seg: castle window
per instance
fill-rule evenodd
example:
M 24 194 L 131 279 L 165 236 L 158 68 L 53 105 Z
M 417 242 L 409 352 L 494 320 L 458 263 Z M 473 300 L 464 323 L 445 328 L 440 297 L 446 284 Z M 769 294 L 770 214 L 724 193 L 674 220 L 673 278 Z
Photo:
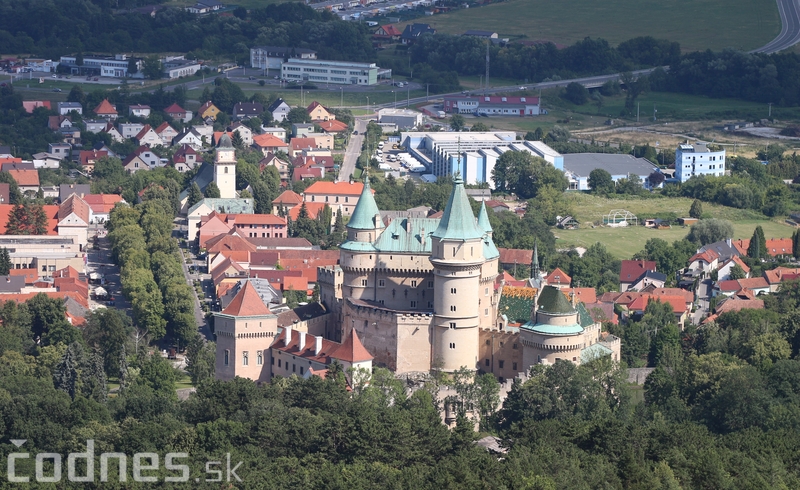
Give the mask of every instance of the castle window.
M 488 316 L 489 312 L 488 308 L 486 308 L 484 314 L 486 316 Z
M 490 340 L 488 339 L 485 341 L 486 345 L 490 345 Z
M 453 247 L 453 257 L 455 257 L 456 253 L 456 247 Z
M 304 373 L 304 369 L 301 365 L 300 370 L 300 374 L 303 375 Z
M 411 308 L 416 308 L 417 306 L 417 301 L 411 301 L 410 304 L 411 304 Z
M 282 362 L 281 359 L 278 359 L 278 367 L 281 367 L 282 366 Z
M 229 358 L 230 352 L 227 348 L 224 352 L 224 365 L 227 366 L 229 365 Z
M 227 174 L 228 172 L 228 167 L 224 167 L 224 173 Z
M 432 302 L 428 302 L 428 308 L 433 308 L 433 306 Z
M 392 289 L 392 296 L 394 299 L 396 292 L 396 290 L 394 289 Z
M 249 359 L 248 358 L 249 354 L 248 351 L 243 351 L 242 354 L 242 365 L 247 367 Z
M 433 281 L 428 281 L 428 288 L 433 288 L 434 284 L 433 285 Z
M 517 348 L 517 343 L 514 343 L 512 347 L 513 349 L 517 349 L 518 347 Z
M 451 305 L 450 307 L 450 311 L 453 312 L 457 311 L 456 310 L 456 306 L 455 305 Z
M 487 286 L 485 289 L 485 295 L 488 295 L 489 293 L 489 289 Z
M 505 368 L 504 367 L 504 362 L 503 360 L 499 360 L 498 362 L 500 370 L 501 369 Z
M 501 349 L 504 345 L 504 342 L 500 341 L 499 346 L 500 344 Z
M 451 294 L 456 294 L 457 290 L 456 288 L 451 288 Z
M 451 329 L 455 329 L 456 328 L 456 324 L 455 322 L 451 322 L 449 325 L 450 330 Z
M 259 365 L 259 366 L 263 364 L 263 354 L 261 350 L 257 351 L 257 365 Z
M 409 296 L 408 295 L 408 289 L 405 289 L 404 292 L 405 297 Z
M 490 361 L 489 359 L 485 359 L 485 366 L 488 367 L 490 366 Z
M 455 343 L 450 343 L 449 345 L 450 349 L 455 349 Z
M 361 281 L 361 285 L 366 287 L 367 285 L 367 279 L 362 279 Z
M 411 287 L 417 287 L 417 282 L 416 280 L 412 280 L 411 283 Z
M 381 279 L 378 282 L 378 287 L 385 287 L 385 280 Z
M 296 372 L 296 365 L 294 364 L 292 364 L 292 371 L 293 373 Z
M 517 368 L 517 363 L 515 362 L 512 363 L 513 370 L 515 370 L 516 372 Z
M 275 359 L 273 356 L 271 359 L 271 365 L 274 365 L 275 363 Z

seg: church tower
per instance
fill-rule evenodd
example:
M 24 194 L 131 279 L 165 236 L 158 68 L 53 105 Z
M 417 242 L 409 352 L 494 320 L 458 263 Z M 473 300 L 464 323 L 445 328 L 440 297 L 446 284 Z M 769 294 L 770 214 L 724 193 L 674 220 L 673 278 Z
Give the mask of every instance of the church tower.
M 214 181 L 219 189 L 221 198 L 237 198 L 235 189 L 236 181 L 236 162 L 235 151 L 231 139 L 226 132 L 220 139 L 214 163 Z
M 457 175 L 454 181 L 454 187 L 438 227 L 432 234 L 432 249 L 430 260 L 434 268 L 434 308 L 433 361 L 435 367 L 446 372 L 453 372 L 464 366 L 473 370 L 477 368 L 479 346 L 480 308 L 479 295 L 481 270 L 486 260 L 484 254 L 484 238 L 486 234 L 477 223 L 464 188 L 464 181 Z
M 358 202 L 347 225 L 347 239 L 341 246 L 340 264 L 344 274 L 343 283 L 344 294 L 355 299 L 378 300 L 375 296 L 376 287 L 374 274 L 369 273 L 377 266 L 377 251 L 373 245 L 378 239 L 385 228 L 372 192 L 369 181 L 369 176 L 365 175 L 364 186 Z

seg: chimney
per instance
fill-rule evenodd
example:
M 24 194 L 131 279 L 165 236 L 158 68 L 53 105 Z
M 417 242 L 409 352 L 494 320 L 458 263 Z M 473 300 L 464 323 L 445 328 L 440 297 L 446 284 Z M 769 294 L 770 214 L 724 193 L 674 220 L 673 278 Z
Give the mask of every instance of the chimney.
M 407 218 L 406 221 L 406 230 L 409 234 L 412 230 L 412 224 L 410 218 Z
M 287 326 L 283 328 L 285 328 L 285 334 L 284 345 L 287 346 L 291 343 L 292 335 L 292 326 Z
M 319 355 L 321 351 L 323 338 L 322 336 L 316 336 L 315 339 L 314 355 Z
M 424 247 L 426 242 L 425 228 L 423 227 L 421 228 L 420 237 L 420 241 L 422 246 Z
M 731 238 L 727 238 L 726 241 L 726 245 L 727 243 L 728 247 L 732 247 L 732 240 Z
M 299 337 L 299 350 L 302 351 L 305 349 L 306 339 L 306 332 L 300 331 L 298 331 Z

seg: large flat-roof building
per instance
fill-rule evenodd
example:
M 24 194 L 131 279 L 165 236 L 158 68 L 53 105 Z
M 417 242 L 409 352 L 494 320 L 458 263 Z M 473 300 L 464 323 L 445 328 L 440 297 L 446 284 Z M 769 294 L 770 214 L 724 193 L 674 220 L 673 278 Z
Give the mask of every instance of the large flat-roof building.
M 455 95 L 453 96 L 445 96 L 443 104 L 444 111 L 448 113 L 469 114 L 475 113 L 489 116 L 493 115 L 502 116 L 512 116 L 516 115 L 523 116 L 540 115 L 540 110 L 539 97 L 531 96 L 484 96 L 462 95 Z
M 682 144 L 678 146 L 675 156 L 675 177 L 680 182 L 684 182 L 695 176 L 707 175 L 712 176 L 723 176 L 725 173 L 725 150 L 711 151 L 708 147 L 706 143 L 697 143 L 693 144 Z
M 596 169 L 602 169 L 607 171 L 615 182 L 623 178 L 628 178 L 632 175 L 636 175 L 642 180 L 642 184 L 647 188 L 649 187 L 648 177 L 659 168 L 645 158 L 637 158 L 627 154 L 612 154 L 578 153 L 576 154 L 568 154 L 563 156 L 563 169 L 569 180 L 569 190 L 590 190 L 588 179 L 591 172 Z
M 289 81 L 319 83 L 347 84 L 360 85 L 376 85 L 379 78 L 391 78 L 391 69 L 380 69 L 375 63 L 364 63 L 308 59 L 290 59 L 281 64 L 281 74 L 282 78 Z
M 420 112 L 407 109 L 386 108 L 378 110 L 378 117 L 379 123 L 390 124 L 394 124 L 401 129 L 411 129 L 421 125 L 423 120 Z
M 123 78 L 129 75 L 128 70 L 130 61 L 126 54 L 120 54 L 113 56 L 83 56 L 82 64 L 78 65 L 76 56 L 61 56 L 59 65 L 63 65 L 69 69 L 71 74 Z M 137 68 L 137 76 L 141 76 L 141 61 L 137 59 L 133 62 Z
M 316 60 L 316 51 L 310 49 L 302 48 L 267 46 L 257 46 L 250 49 L 250 65 L 254 68 L 280 70 L 282 62 L 292 59 L 307 59 Z
M 426 166 L 429 172 L 435 176 L 452 176 L 459 172 L 466 184 L 476 184 L 488 182 L 491 188 L 495 188 L 492 173 L 498 158 L 506 151 L 522 151 L 544 159 L 560 170 L 564 169 L 564 158 L 557 152 L 543 143 L 536 141 L 516 141 L 516 133 L 512 131 L 486 132 L 401 132 L 401 142 L 416 159 Z

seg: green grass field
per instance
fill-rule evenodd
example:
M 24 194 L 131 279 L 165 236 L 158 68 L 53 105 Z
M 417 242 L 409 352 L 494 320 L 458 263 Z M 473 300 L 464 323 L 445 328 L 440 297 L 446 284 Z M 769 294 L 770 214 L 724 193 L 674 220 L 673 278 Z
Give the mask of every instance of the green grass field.
M 618 228 L 602 227 L 592 227 L 593 222 L 602 221 L 602 216 L 613 209 L 625 209 L 635 214 L 641 219 L 658 212 L 673 212 L 680 216 L 687 215 L 693 199 L 683 198 L 638 199 L 607 199 L 581 193 L 569 193 L 568 197 L 576 219 L 582 224 L 579 230 L 568 230 L 554 229 L 558 247 L 567 247 L 574 246 L 587 247 L 598 242 L 603 243 L 611 254 L 621 259 L 629 258 L 637 252 L 643 249 L 646 242 L 652 238 L 660 238 L 670 242 L 681 239 L 689 233 L 689 227 L 674 226 L 667 230 L 658 230 L 646 228 L 642 226 Z M 795 229 L 780 222 L 766 219 L 754 212 L 703 203 L 705 212 L 715 217 L 732 221 L 734 225 L 735 238 L 750 238 L 756 226 L 761 225 L 767 238 L 776 238 L 789 237 Z
M 717 50 L 729 47 L 746 50 L 764 45 L 780 32 L 780 23 L 776 2 L 768 0 L 731 0 L 725 3 L 714 0 L 618 0 L 611 2 L 601 2 L 582 0 L 510 0 L 505 2 L 482 7 L 461 10 L 424 19 L 441 33 L 460 34 L 469 29 L 493 30 L 499 33 L 500 37 L 525 37 L 531 40 L 546 40 L 569 45 L 588 36 L 604 38 L 614 45 L 637 36 L 647 36 L 678 41 L 685 52 L 708 49 Z

